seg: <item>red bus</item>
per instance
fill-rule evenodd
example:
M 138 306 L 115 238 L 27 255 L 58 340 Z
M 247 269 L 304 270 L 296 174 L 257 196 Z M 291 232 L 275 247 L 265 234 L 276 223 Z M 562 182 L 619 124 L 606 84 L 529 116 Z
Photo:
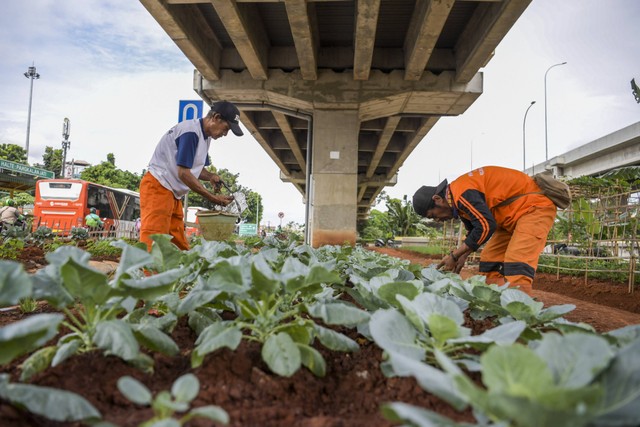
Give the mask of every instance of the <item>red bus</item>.
M 100 233 L 112 237 L 138 238 L 135 223 L 140 216 L 140 202 L 139 193 L 126 189 L 118 189 L 77 179 L 45 179 L 37 181 L 33 213 L 34 217 L 33 226 L 34 231 L 41 226 L 50 227 L 55 234 L 68 235 L 73 227 L 86 227 L 85 218 L 90 212 L 90 208 L 95 208 L 104 224 Z

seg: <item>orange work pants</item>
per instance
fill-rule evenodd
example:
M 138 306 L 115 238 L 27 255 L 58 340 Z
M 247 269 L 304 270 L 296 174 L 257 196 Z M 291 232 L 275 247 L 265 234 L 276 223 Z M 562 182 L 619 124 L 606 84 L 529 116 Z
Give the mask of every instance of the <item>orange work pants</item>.
M 530 294 L 539 256 L 545 246 L 548 233 L 553 225 L 557 210 L 555 206 L 531 206 L 526 213 L 519 218 L 512 233 L 499 226 L 481 253 L 479 272 L 486 276 L 486 283 L 503 284 L 507 281 L 511 287 L 518 287 L 523 291 Z
M 175 198 L 172 192 L 161 185 L 159 181 L 150 173 L 146 173 L 142 179 L 140 186 L 140 202 L 141 216 L 140 241 L 145 243 L 149 251 L 151 250 L 152 241 L 150 236 L 156 234 L 168 234 L 172 236 L 172 242 L 179 248 L 183 250 L 188 250 L 189 248 L 185 233 L 184 217 L 183 206 L 180 200 Z

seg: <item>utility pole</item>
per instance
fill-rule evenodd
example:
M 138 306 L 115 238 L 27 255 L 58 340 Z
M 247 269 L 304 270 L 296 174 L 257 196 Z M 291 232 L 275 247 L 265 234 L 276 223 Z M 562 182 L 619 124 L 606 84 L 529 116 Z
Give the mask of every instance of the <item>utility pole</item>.
M 70 147 L 70 142 L 68 139 L 70 135 L 70 122 L 68 118 L 65 118 L 63 122 L 63 129 L 62 133 L 63 139 L 62 143 L 63 155 L 61 170 L 60 176 L 65 179 L 65 173 L 66 159 L 67 151 Z
M 33 63 L 32 66 L 28 68 L 28 71 L 24 73 L 24 76 L 30 79 L 30 90 L 28 110 L 28 115 L 27 128 L 25 149 L 26 153 L 27 161 L 28 164 L 29 152 L 30 126 L 31 122 L 32 97 L 33 91 L 33 79 L 39 79 L 40 75 L 37 73 L 36 68 Z

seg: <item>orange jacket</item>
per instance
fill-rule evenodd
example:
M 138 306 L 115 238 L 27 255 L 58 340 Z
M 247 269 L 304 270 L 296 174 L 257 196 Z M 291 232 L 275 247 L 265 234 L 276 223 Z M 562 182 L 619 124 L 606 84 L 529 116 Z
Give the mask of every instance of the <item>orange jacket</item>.
M 518 219 L 533 206 L 553 206 L 553 202 L 542 194 L 530 194 L 520 197 L 505 205 L 496 207 L 500 203 L 514 196 L 529 193 L 540 193 L 540 189 L 531 177 L 520 171 L 496 166 L 486 166 L 474 170 L 456 179 L 448 186 L 446 194 L 447 199 L 454 211 L 454 217 L 459 217 L 463 222 L 468 232 L 465 242 L 471 249 L 476 250 L 490 238 L 498 225 L 509 232 L 513 232 Z

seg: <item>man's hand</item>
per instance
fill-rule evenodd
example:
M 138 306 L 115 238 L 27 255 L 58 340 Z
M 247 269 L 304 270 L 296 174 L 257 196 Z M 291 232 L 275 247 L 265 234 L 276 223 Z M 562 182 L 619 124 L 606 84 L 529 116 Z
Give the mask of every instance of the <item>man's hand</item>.
M 212 174 L 209 180 L 215 193 L 219 193 L 221 189 L 222 185 L 222 181 L 220 177 L 216 174 Z
M 233 196 L 223 195 L 211 195 L 211 197 L 209 197 L 209 200 L 218 205 L 225 206 L 226 206 L 234 200 Z
M 457 260 L 453 257 L 451 253 L 443 258 L 437 266 L 437 269 L 442 269 L 445 271 L 451 271 L 455 273 L 459 274 L 465 264 L 470 252 L 466 252 L 456 258 Z

